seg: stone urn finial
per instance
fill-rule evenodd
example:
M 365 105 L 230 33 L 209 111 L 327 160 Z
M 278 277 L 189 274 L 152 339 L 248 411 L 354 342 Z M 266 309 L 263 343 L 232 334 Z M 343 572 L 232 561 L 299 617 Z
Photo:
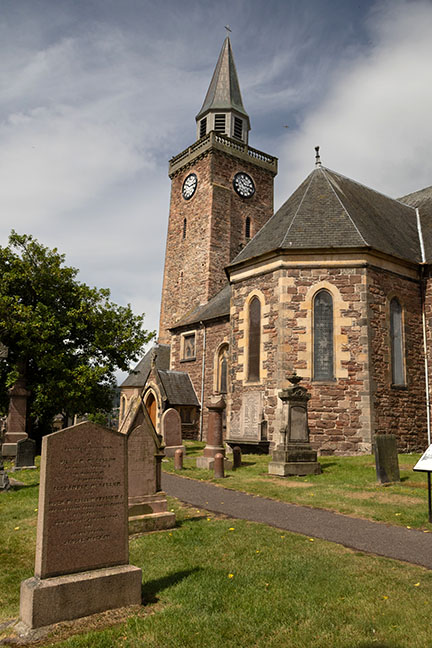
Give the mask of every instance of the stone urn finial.
M 302 377 L 297 375 L 296 370 L 294 369 L 292 374 L 287 376 L 288 381 L 292 383 L 290 384 L 297 385 L 302 379 Z

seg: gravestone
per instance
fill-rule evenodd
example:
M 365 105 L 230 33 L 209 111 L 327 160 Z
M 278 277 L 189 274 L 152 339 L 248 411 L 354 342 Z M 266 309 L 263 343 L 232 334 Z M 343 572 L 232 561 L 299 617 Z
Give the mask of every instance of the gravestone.
M 4 442 L 2 446 L 2 452 L 3 456 L 12 457 L 16 457 L 17 443 L 19 440 L 27 438 L 26 427 L 26 422 L 27 400 L 30 393 L 25 387 L 25 379 L 20 377 L 9 391 L 9 408 L 7 422 L 7 428 Z
M 0 451 L 0 491 L 4 491 L 9 490 L 10 486 L 10 481 L 7 473 L 4 468 L 4 465 L 3 458 Z
M 43 437 L 36 545 L 35 575 L 21 583 L 20 616 L 24 625 L 31 629 L 141 602 L 141 569 L 128 564 L 127 495 L 126 471 L 127 467 L 126 437 L 120 433 L 89 422 L 85 422 Z
M 164 452 L 167 457 L 173 457 L 176 450 L 181 449 L 185 454 L 186 452 L 185 446 L 182 443 L 181 418 L 177 410 L 170 408 L 163 413 L 161 425 L 162 425 L 162 433 L 164 445 Z
M 317 459 L 317 452 L 313 450 L 309 440 L 309 433 L 307 407 L 310 396 L 305 388 L 299 385 L 301 378 L 294 373 L 288 378 L 292 386 L 279 392 L 279 398 L 284 402 L 284 413 L 287 421 L 280 431 L 279 441 L 272 453 L 272 460 L 269 464 L 268 469 L 269 474 L 283 476 L 318 474 L 322 472 L 321 467 Z
M 161 489 L 161 462 L 164 455 L 161 441 L 155 430 L 146 408 L 141 404 L 127 434 L 128 460 L 128 525 L 129 533 L 133 534 L 175 527 L 175 513 L 168 511 L 166 495 Z
M 210 397 L 207 407 L 209 411 L 208 416 L 208 421 L 207 442 L 203 452 L 203 456 L 197 458 L 196 463 L 196 467 L 210 470 L 214 469 L 215 456 L 220 453 L 224 458 L 225 469 L 232 469 L 232 462 L 225 458 L 225 449 L 223 443 L 223 437 L 222 416 L 226 406 L 224 398 L 220 394 Z
M 226 442 L 230 447 L 239 446 L 243 452 L 267 452 L 270 444 L 267 438 L 267 423 L 263 418 L 263 396 L 261 391 L 252 391 L 241 394 L 241 405 L 239 423 L 231 426 L 230 435 Z
M 395 435 L 391 434 L 382 434 L 373 436 L 373 445 L 375 457 L 376 471 L 377 479 L 380 484 L 400 481 L 400 476 L 398 460 L 397 445 L 397 439 Z
M 15 471 L 23 469 L 35 469 L 36 442 L 29 438 L 25 438 L 27 439 L 22 439 L 17 442 L 17 451 L 15 461 L 15 465 L 13 469 Z

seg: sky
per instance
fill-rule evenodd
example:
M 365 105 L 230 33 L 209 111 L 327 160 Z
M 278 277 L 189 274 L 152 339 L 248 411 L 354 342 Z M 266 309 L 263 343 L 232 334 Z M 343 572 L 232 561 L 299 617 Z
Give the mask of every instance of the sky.
M 170 194 L 168 160 L 196 141 L 195 116 L 202 105 L 228 26 L 244 104 L 251 120 L 250 146 L 279 157 L 279 173 L 274 185 L 276 210 L 313 169 L 316 145 L 320 145 L 323 165 L 396 198 L 432 184 L 432 90 L 430 66 L 432 59 L 432 0 L 217 0 L 31 0 L 0 0 L 0 245 L 7 245 L 10 230 L 33 235 L 42 243 L 66 254 L 66 263 L 80 269 L 79 279 L 92 286 L 110 288 L 113 302 L 131 305 L 136 313 L 146 312 L 145 328 L 157 330 Z

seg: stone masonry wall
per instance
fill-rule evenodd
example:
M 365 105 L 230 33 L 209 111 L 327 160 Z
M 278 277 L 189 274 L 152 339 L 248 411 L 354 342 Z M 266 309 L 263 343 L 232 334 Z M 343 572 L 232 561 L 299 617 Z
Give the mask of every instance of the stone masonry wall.
M 350 268 L 336 269 L 324 268 L 289 268 L 248 279 L 234 285 L 232 308 L 232 356 L 229 419 L 231 426 L 239 419 L 242 392 L 257 388 L 246 382 L 245 359 L 247 354 L 244 305 L 249 293 L 258 289 L 266 299 L 263 314 L 263 360 L 261 380 L 264 396 L 264 415 L 268 422 L 269 439 L 276 443 L 281 423 L 281 402 L 277 395 L 280 389 L 288 386 L 287 375 L 294 369 L 304 378 L 303 385 L 310 390 L 309 419 L 312 445 L 324 454 L 351 454 L 370 450 L 371 426 L 366 297 L 366 270 L 362 268 Z M 312 312 L 314 295 L 321 287 L 327 289 L 333 295 L 334 313 L 335 380 L 326 382 L 312 381 Z
M 208 411 L 205 406 L 208 400 L 209 396 L 215 392 L 215 360 L 218 350 L 222 344 L 229 342 L 229 323 L 227 319 L 206 322 L 206 340 L 204 392 L 202 396 L 202 366 L 204 343 L 204 328 L 198 324 L 195 329 L 192 325 L 183 329 L 177 329 L 171 340 L 171 352 L 170 369 L 177 371 L 182 371 L 188 373 L 194 386 L 199 402 L 203 398 L 204 403 L 203 414 L 203 439 L 206 440 L 207 432 Z M 194 330 L 196 333 L 196 358 L 193 360 L 181 361 L 181 335 L 183 331 L 190 332 Z
M 167 237 L 164 277 L 162 293 L 159 341 L 167 344 L 171 340 L 167 329 L 197 305 L 207 303 L 226 283 L 225 267 L 246 243 L 245 230 L 246 216 L 251 218 L 251 235 L 255 234 L 273 214 L 273 174 L 258 165 L 235 157 L 235 151 L 230 155 L 222 151 L 212 149 L 179 172 L 172 179 L 170 212 Z M 254 196 L 248 199 L 241 198 L 235 193 L 232 183 L 235 173 L 245 171 L 253 178 L 256 189 Z M 192 172 L 197 175 L 198 183 L 194 196 L 188 202 L 182 198 L 182 188 L 185 178 Z M 185 238 L 183 232 L 185 217 L 187 222 Z
M 427 444 L 426 435 L 427 426 L 426 421 L 425 373 L 424 361 L 420 282 L 406 279 L 393 273 L 370 269 L 368 273 L 369 277 L 369 303 L 371 338 L 371 352 L 373 372 L 373 398 L 376 434 L 392 433 L 398 437 L 398 448 L 402 451 L 424 450 Z M 406 387 L 392 386 L 390 334 L 390 299 L 397 297 L 402 307 L 406 376 Z M 430 295 L 427 306 L 430 310 Z

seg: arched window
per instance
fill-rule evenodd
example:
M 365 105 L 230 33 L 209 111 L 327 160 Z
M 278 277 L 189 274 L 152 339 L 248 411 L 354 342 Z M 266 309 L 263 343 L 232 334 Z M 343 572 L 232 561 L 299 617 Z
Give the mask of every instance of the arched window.
M 391 299 L 390 306 L 390 327 L 391 349 L 392 384 L 397 385 L 405 385 L 404 357 L 403 340 L 403 325 L 402 308 L 398 299 L 395 297 Z
M 333 300 L 331 294 L 326 290 L 321 290 L 316 293 L 314 300 L 313 315 L 313 376 L 314 380 L 334 380 L 334 358 L 333 335 Z
M 227 393 L 227 384 L 228 362 L 228 345 L 223 345 L 220 349 L 218 354 L 217 363 L 217 392 L 222 393 Z
M 184 240 L 186 238 L 187 228 L 187 220 L 188 219 L 184 218 L 183 223 L 183 232 L 182 234 Z
M 246 239 L 249 239 L 251 235 L 251 220 L 249 216 L 247 216 L 245 222 L 245 235 Z
M 120 409 L 119 416 L 119 420 L 121 423 L 125 415 L 126 407 L 126 396 L 124 395 L 122 395 L 120 402 Z
M 249 304 L 248 315 L 249 325 L 248 348 L 248 381 L 259 381 L 260 377 L 260 355 L 261 333 L 261 306 L 260 301 L 257 297 L 253 297 Z

